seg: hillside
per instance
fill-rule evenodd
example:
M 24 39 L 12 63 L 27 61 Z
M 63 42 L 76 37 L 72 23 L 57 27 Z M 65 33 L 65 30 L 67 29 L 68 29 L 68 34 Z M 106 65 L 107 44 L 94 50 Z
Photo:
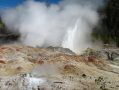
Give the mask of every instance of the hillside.
M 13 42 L 18 40 L 19 36 L 20 36 L 19 33 L 12 32 L 12 31 L 7 29 L 7 28 L 2 21 L 0 17 L 0 44 L 7 43 L 13 43 Z
M 51 90 L 118 90 L 119 88 L 119 69 L 118 71 L 119 66 L 114 65 L 107 61 L 97 57 L 89 56 L 76 55 L 68 49 L 58 48 L 48 47 L 50 48 L 35 48 L 27 46 L 21 45 L 4 45 L 0 46 L 0 74 L 0 90 Z

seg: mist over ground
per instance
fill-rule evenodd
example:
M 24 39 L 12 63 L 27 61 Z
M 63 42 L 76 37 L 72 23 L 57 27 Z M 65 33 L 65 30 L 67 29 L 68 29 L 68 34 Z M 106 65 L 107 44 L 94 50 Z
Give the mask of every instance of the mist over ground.
M 98 14 L 97 10 L 104 5 L 104 1 L 102 0 L 63 0 L 57 4 L 52 4 L 48 5 L 45 3 L 32 0 L 27 0 L 21 5 L 17 6 L 17 7 L 4 10 L 2 14 L 2 19 L 6 26 L 11 30 L 15 32 L 19 32 L 21 35 L 21 36 L 19 41 L 23 43 L 24 44 L 32 46 L 38 46 L 42 47 L 53 46 L 68 48 L 78 54 L 79 53 L 83 50 L 89 47 L 94 47 L 95 45 L 91 40 L 91 33 L 94 27 L 97 25 L 100 18 Z

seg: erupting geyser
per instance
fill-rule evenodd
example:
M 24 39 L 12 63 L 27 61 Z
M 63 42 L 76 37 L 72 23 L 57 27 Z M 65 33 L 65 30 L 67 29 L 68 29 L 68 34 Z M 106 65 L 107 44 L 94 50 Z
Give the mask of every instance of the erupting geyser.
M 70 50 L 76 51 L 77 48 L 74 46 L 77 44 L 75 44 L 77 29 L 78 31 L 78 21 L 77 21 L 74 27 L 75 28 L 69 28 L 69 29 L 66 34 L 66 35 L 62 44 L 62 47 L 72 49 Z
M 16 7 L 17 8 L 6 9 L 2 14 L 2 19 L 3 21 L 10 30 L 16 31 L 20 32 L 21 36 L 20 41 L 25 44 L 27 45 L 36 46 L 46 47 L 49 46 L 62 46 L 66 48 L 68 48 L 77 53 L 82 50 L 88 47 L 91 47 L 92 45 L 90 35 L 92 30 L 98 22 L 99 18 L 97 11 L 100 6 L 102 6 L 103 2 L 103 0 L 63 0 L 57 4 L 52 4 L 48 6 L 45 3 L 32 0 L 28 0 L 23 3 L 23 4 Z

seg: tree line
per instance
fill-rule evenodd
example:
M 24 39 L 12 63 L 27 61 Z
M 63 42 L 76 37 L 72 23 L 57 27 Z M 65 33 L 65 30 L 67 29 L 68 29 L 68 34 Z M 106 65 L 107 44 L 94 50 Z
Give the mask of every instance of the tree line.
M 97 39 L 99 39 L 103 41 L 103 43 L 108 44 L 115 44 L 113 43 L 117 44 L 115 45 L 119 47 L 119 0 L 108 0 L 107 5 L 101 10 L 100 10 L 99 14 L 100 12 L 101 19 L 99 23 L 99 25 L 97 25 L 93 31 L 92 35 Z

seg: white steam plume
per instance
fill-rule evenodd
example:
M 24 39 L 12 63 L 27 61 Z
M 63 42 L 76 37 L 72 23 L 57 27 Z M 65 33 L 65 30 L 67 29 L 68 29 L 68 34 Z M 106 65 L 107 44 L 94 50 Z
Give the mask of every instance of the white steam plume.
M 21 33 L 21 39 L 20 37 L 21 42 L 27 45 L 36 46 L 46 47 L 47 46 L 62 46 L 70 49 L 78 54 L 80 51 L 88 47 L 91 47 L 92 45 L 91 41 L 90 34 L 95 25 L 98 23 L 99 17 L 97 11 L 98 8 L 103 4 L 103 0 L 64 0 L 62 1 L 58 4 L 52 4 L 49 6 L 48 6 L 44 3 L 38 2 L 31 0 L 29 0 L 20 5 L 15 8 L 5 10 L 2 15 L 2 19 L 6 25 L 10 30 L 17 31 Z

